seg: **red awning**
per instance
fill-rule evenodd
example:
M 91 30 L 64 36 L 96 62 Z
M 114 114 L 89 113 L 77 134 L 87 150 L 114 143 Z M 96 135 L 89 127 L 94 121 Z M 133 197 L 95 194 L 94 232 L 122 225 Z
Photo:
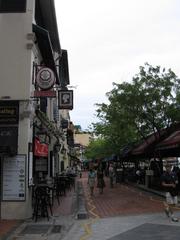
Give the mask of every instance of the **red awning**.
M 157 147 L 159 149 L 172 147 L 176 147 L 180 146 L 180 130 L 178 131 L 176 131 L 173 133 L 168 137 L 158 144 Z
M 151 134 L 146 140 L 145 142 L 145 140 L 140 144 L 132 150 L 132 154 L 135 155 L 141 154 L 145 153 L 147 148 L 148 148 L 157 141 L 159 140 L 159 134 L 157 133 L 153 133 L 155 134 Z M 162 133 L 163 135 L 163 131 L 162 129 Z

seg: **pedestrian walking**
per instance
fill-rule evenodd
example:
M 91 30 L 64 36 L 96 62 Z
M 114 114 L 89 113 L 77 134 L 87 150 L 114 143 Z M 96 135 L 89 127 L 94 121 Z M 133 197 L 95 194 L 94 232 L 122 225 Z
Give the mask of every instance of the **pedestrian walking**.
M 112 189 L 114 186 L 114 185 L 115 171 L 113 166 L 114 165 L 110 163 L 108 171 L 109 172 L 110 186 Z
M 177 189 L 178 179 L 176 173 L 171 171 L 172 166 L 170 164 L 166 164 L 165 168 L 165 172 L 163 174 L 161 178 L 162 185 L 165 189 L 166 193 L 166 201 L 164 202 L 165 210 L 166 215 L 170 218 L 171 218 L 172 221 L 177 222 L 178 220 L 178 218 L 174 217 L 173 211 L 173 207 L 177 205 L 178 203 L 178 193 Z
M 88 182 L 90 190 L 90 195 L 93 196 L 94 192 L 95 181 L 96 177 L 96 173 L 93 168 L 90 168 L 89 172 L 88 173 Z
M 103 192 L 103 190 L 105 186 L 104 178 L 104 174 L 102 166 L 100 165 L 97 170 L 97 186 L 99 189 L 99 193 L 102 194 Z
M 138 168 L 136 171 L 136 183 L 139 184 L 141 183 L 141 170 Z

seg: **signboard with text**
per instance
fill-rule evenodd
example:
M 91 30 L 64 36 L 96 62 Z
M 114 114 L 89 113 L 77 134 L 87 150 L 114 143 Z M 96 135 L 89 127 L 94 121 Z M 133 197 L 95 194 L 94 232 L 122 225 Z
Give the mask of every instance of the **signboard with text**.
M 25 195 L 26 183 L 26 156 L 24 155 L 17 155 L 13 157 L 4 157 L 3 162 L 3 170 L 2 195 L 2 200 L 5 201 L 25 201 L 26 193 Z
M 56 98 L 56 91 L 49 90 L 45 91 L 39 91 L 35 90 L 34 93 L 34 97 L 40 98 L 38 97 L 42 98 L 41 97 Z
M 0 124 L 18 124 L 19 118 L 19 102 L 17 101 L 0 101 Z

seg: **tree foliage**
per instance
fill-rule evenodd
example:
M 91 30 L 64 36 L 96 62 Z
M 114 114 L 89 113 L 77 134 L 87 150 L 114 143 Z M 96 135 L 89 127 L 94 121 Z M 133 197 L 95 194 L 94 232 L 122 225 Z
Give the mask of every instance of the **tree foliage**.
M 85 153 L 84 153 L 87 159 L 100 159 L 105 157 L 109 155 L 111 151 L 110 150 L 107 142 L 105 142 L 107 141 L 101 138 L 97 138 L 99 139 L 96 139 L 90 142 L 89 146 L 86 148 Z
M 113 83 L 113 88 L 107 95 L 109 102 L 108 104 L 103 103 L 101 104 L 97 104 L 97 116 L 100 121 L 92 125 L 96 134 L 101 135 L 111 148 L 113 153 L 118 153 L 123 146 L 127 144 L 138 140 L 143 137 L 145 140 L 147 135 L 154 132 L 158 132 L 163 128 L 167 127 L 174 123 L 178 122 L 180 118 L 180 81 L 171 69 L 166 70 L 158 66 L 154 67 L 147 63 L 143 66 L 140 66 L 139 73 L 134 76 L 131 83 L 128 82 L 124 82 L 120 84 Z

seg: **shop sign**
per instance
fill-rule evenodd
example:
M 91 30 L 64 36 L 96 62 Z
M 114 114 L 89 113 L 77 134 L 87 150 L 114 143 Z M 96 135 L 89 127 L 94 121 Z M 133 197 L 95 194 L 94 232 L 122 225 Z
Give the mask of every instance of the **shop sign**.
M 56 91 L 49 90 L 45 91 L 39 91 L 35 90 L 34 93 L 34 97 L 43 97 L 56 98 Z
M 4 157 L 3 162 L 3 174 L 2 193 L 2 200 L 5 201 L 25 201 L 26 177 L 26 155 L 17 155 L 13 157 Z
M 0 124 L 18 124 L 19 118 L 19 102 L 17 101 L 0 101 Z
M 48 157 L 48 144 L 42 143 L 41 144 L 38 138 L 35 138 L 34 149 L 34 154 L 35 156 L 44 157 Z
M 37 74 L 36 78 L 36 82 L 37 86 L 43 90 L 47 90 L 52 88 L 55 83 L 55 77 L 54 73 L 50 68 L 44 67 L 40 69 Z
M 58 108 L 61 109 L 68 109 L 72 110 L 73 108 L 73 90 L 59 90 L 58 93 Z

